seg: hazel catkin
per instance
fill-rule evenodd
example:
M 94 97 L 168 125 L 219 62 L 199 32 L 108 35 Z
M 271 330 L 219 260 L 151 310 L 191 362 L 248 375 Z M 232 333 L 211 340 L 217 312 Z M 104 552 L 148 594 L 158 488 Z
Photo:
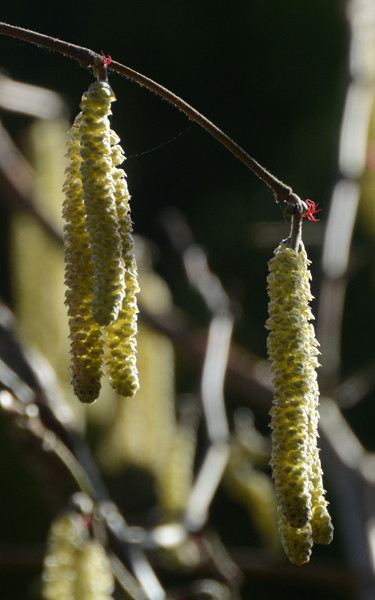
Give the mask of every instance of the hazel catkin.
M 106 345 L 106 365 L 111 384 L 114 390 L 125 397 L 132 397 L 137 391 L 139 386 L 136 359 L 137 316 L 138 311 L 136 297 L 139 291 L 137 267 L 136 263 L 129 204 L 130 197 L 124 171 L 119 166 L 125 158 L 121 148 L 118 143 L 120 139 L 111 131 L 111 144 L 112 175 L 114 186 L 114 195 L 122 247 L 122 258 L 125 270 L 125 292 L 118 318 L 104 330 Z
M 109 118 L 111 102 L 115 99 L 110 86 L 103 82 L 94 82 L 83 96 L 81 104 L 82 113 L 79 124 L 81 164 L 80 165 L 86 216 L 86 223 L 89 237 L 94 276 L 92 307 L 93 316 L 100 326 L 108 325 L 117 318 L 125 292 L 124 281 L 124 267 L 122 259 L 122 247 L 114 194 L 114 185 L 112 173 L 111 140 Z
M 275 255 L 269 262 L 268 290 L 269 296 L 269 317 L 266 324 L 269 331 L 268 342 L 268 353 L 272 363 L 271 367 L 274 386 L 274 402 L 271 410 L 272 446 L 271 463 L 278 502 L 279 525 L 284 547 L 291 561 L 300 564 L 308 560 L 313 542 L 326 543 L 331 542 L 333 529 L 328 512 L 322 484 L 322 473 L 317 445 L 318 429 L 318 409 L 319 393 L 316 370 L 318 366 L 318 345 L 313 327 L 310 321 L 313 317 L 309 304 L 311 298 L 309 264 L 304 247 L 297 251 L 282 243 L 275 251 Z
M 72 513 L 65 513 L 60 515 L 52 522 L 47 541 L 47 551 L 44 560 L 43 576 L 42 580 L 43 586 L 43 596 L 45 600 L 62 600 L 65 598 L 74 598 L 74 587 L 77 571 L 76 567 L 77 557 L 85 542 L 85 533 L 84 528 L 78 514 Z
M 43 596 L 45 600 L 65 600 L 69 599 L 92 600 L 113 600 L 114 578 L 109 559 L 104 548 L 97 540 L 91 539 L 84 521 L 79 513 L 67 512 L 56 517 L 51 526 L 47 541 L 47 552 L 45 556 L 42 581 L 43 585 Z
M 67 168 L 64 189 L 66 196 L 63 213 L 66 222 L 64 239 L 66 270 L 66 303 L 68 307 L 71 346 L 72 382 L 76 396 L 83 402 L 92 402 L 99 396 L 103 359 L 105 355 L 106 367 L 113 388 L 120 394 L 127 397 L 133 396 L 138 388 L 138 377 L 136 363 L 137 307 L 136 295 L 139 290 L 133 242 L 128 193 L 125 175 L 119 164 L 125 159 L 117 136 L 110 128 L 109 118 L 111 102 L 116 99 L 108 83 L 100 81 L 92 84 L 82 98 L 81 109 L 70 132 L 68 151 L 69 164 Z
M 98 397 L 100 391 L 101 369 L 103 353 L 103 343 L 100 328 L 92 316 L 91 307 L 93 288 L 93 271 L 88 233 L 86 227 L 83 193 L 80 175 L 80 162 L 78 118 L 70 131 L 67 156 L 69 160 L 69 164 L 66 170 L 66 181 L 64 185 L 65 199 L 63 206 L 63 216 L 65 220 L 64 232 L 65 276 L 66 289 L 65 300 L 68 308 L 69 326 L 70 330 L 72 382 L 74 391 L 80 402 L 91 403 Z

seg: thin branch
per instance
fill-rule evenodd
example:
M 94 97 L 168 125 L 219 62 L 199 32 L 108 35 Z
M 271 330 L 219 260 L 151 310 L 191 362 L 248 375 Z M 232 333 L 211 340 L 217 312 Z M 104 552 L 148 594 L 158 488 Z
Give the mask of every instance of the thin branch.
M 282 242 L 286 244 L 296 252 L 299 252 L 302 242 L 302 218 L 306 212 L 307 205 L 303 202 L 301 200 L 296 194 L 292 193 L 288 199 L 289 207 L 287 206 L 285 214 L 292 217 L 291 222 L 291 228 L 289 237 Z
M 19 39 L 51 50 L 76 60 L 84 67 L 96 66 L 98 59 L 101 61 L 101 56 L 89 49 L 37 32 L 2 22 L 0 22 L 0 34 Z
M 371 113 L 375 95 L 372 57 L 375 51 L 375 5 L 364 0 L 351 0 L 348 4 L 347 14 L 351 31 L 351 38 L 349 62 L 351 80 L 348 87 L 340 131 L 340 142 L 338 158 L 340 177 L 333 190 L 328 219 L 325 231 L 322 256 L 322 279 L 318 315 L 318 336 L 322 349 L 323 365 L 322 381 L 324 393 L 333 394 L 339 381 L 341 360 L 341 342 L 342 324 L 348 281 L 348 271 L 352 240 L 361 189 L 361 178 L 366 168 L 366 155 Z
M 50 36 L 16 26 L 0 22 L 0 34 L 16 38 L 54 51 L 76 60 L 84 67 L 93 67 L 97 72 L 100 68 L 100 79 L 104 79 L 103 71 L 108 68 L 112 71 L 121 74 L 158 95 L 184 113 L 190 119 L 198 124 L 203 128 L 271 188 L 278 202 L 288 201 L 293 189 L 279 180 L 253 158 L 232 139 L 202 114 L 168 89 L 142 74 L 116 61 L 112 60 L 108 66 L 103 64 L 103 57 L 89 49 L 54 38 Z
M 60 119 L 68 116 L 67 104 L 60 94 L 54 91 L 38 86 L 14 80 L 3 73 L 0 73 L 0 109 L 42 119 Z
M 374 557 L 375 549 L 375 522 L 374 455 L 365 451 L 362 445 L 349 426 L 335 402 L 332 398 L 325 397 L 321 404 L 321 446 L 323 455 L 326 459 L 325 469 L 335 490 L 338 514 L 342 522 L 341 533 L 348 563 L 351 571 L 366 573 L 357 592 L 357 598 L 361 600 L 368 600 L 375 597 Z
M 211 321 L 208 334 L 206 353 L 203 369 L 201 385 L 201 391 L 202 401 L 208 434 L 212 444 L 229 441 L 229 427 L 225 409 L 224 388 L 224 382 L 234 321 L 233 316 L 228 312 L 214 315 Z
M 2 309 L 0 316 L 0 411 L 10 416 L 20 429 L 27 432 L 38 445 L 44 456 L 49 453 L 54 454 L 61 462 L 79 490 L 84 493 L 97 504 L 108 528 L 112 533 L 111 541 L 117 541 L 116 550 L 121 552 L 121 557 L 125 557 L 129 551 L 129 547 L 141 543 L 139 532 L 144 530 L 138 527 L 133 529 L 128 527 L 124 519 L 114 507 L 111 512 L 109 508 L 113 506 L 100 473 L 85 442 L 73 431 L 68 421 L 61 420 L 61 405 L 59 411 L 49 396 L 50 390 L 43 386 L 48 377 L 41 377 L 13 334 L 11 319 L 6 310 Z M 161 600 L 165 595 L 140 546 L 135 557 L 131 557 L 131 563 L 148 600 Z M 27 383 L 18 373 L 20 366 L 15 370 L 8 364 L 16 353 L 17 363 L 35 380 Z M 66 504 L 67 497 L 60 497 L 61 504 Z M 141 562 L 140 577 L 135 568 Z M 13 355 L 8 358 L 9 349 L 13 350 Z M 136 600 L 142 600 L 139 593 Z M 71 492 L 66 489 L 66 493 L 70 496 Z
M 169 210 L 164 216 L 163 223 L 171 240 L 181 256 L 189 282 L 201 296 L 212 316 L 207 338 L 201 384 L 201 394 L 203 411 L 210 445 L 204 458 L 189 498 L 184 520 L 189 531 L 196 531 L 201 529 L 207 519 L 209 507 L 224 473 L 229 456 L 229 427 L 225 408 L 224 385 L 234 321 L 234 317 L 230 310 L 230 302 L 217 276 L 210 270 L 205 252 L 194 240 L 192 233 L 183 217 L 178 211 Z
M 341 408 L 347 408 L 355 406 L 374 390 L 375 386 L 375 360 L 372 358 L 369 362 L 355 372 L 340 383 L 335 393 L 335 400 Z
M 134 600 L 147 600 L 147 596 L 136 580 L 121 561 L 115 554 L 111 552 L 109 556 L 110 556 L 111 566 L 113 572 L 118 582 L 129 597 L 130 597 Z
M 110 502 L 100 504 L 100 514 L 104 518 L 111 547 L 120 562 L 125 564 L 130 562 L 132 570 L 139 585 L 142 589 L 138 589 L 134 581 L 127 576 L 127 581 L 123 581 L 125 587 L 133 596 L 137 600 L 142 600 L 143 595 L 142 590 L 144 591 L 144 597 L 148 600 L 164 600 L 166 595 L 143 551 L 141 547 L 146 538 L 146 532 L 140 527 L 129 528 L 127 524 L 115 505 Z M 125 576 L 124 570 L 121 577 Z
M 322 253 L 322 277 L 318 316 L 318 335 L 322 348 L 322 367 L 321 388 L 326 396 L 335 397 L 341 369 L 341 335 L 348 280 L 348 268 L 361 185 L 361 179 L 366 168 L 366 149 L 372 107 L 375 95 L 373 58 L 375 49 L 375 4 L 364 0 L 350 0 L 347 9 L 351 32 L 350 57 L 349 63 L 351 79 L 347 91 L 340 133 L 339 164 L 340 178 L 333 191 Z M 375 589 L 374 546 L 374 505 L 373 456 L 367 454 L 348 425 L 333 400 L 326 398 L 321 404 L 321 444 L 328 474 L 337 498 L 344 550 L 350 567 L 354 570 L 363 570 L 368 573 L 357 594 L 361 600 L 374 598 Z
M 229 443 L 225 441 L 219 441 L 210 444 L 206 453 L 195 480 L 189 497 L 184 517 L 184 524 L 189 532 L 196 532 L 201 530 L 208 520 L 210 506 L 221 481 L 228 462 L 230 451 Z
M 292 216 L 291 229 L 290 242 L 290 246 L 294 251 L 298 252 L 302 239 L 302 216 L 300 211 L 298 211 Z

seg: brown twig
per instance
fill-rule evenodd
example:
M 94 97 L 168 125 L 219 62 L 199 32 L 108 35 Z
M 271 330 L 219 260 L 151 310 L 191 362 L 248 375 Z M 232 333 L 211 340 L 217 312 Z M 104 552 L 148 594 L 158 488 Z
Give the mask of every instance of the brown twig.
M 254 159 L 233 140 L 212 122 L 185 101 L 163 86 L 144 75 L 116 61 L 112 60 L 108 66 L 104 64 L 103 57 L 91 50 L 50 36 L 16 26 L 0 22 L 0 34 L 16 38 L 54 51 L 76 60 L 84 67 L 91 67 L 97 70 L 99 66 L 102 71 L 106 68 L 121 74 L 158 95 L 184 113 L 190 119 L 198 124 L 203 128 L 271 188 L 278 202 L 287 201 L 292 193 L 292 189 L 278 179 Z

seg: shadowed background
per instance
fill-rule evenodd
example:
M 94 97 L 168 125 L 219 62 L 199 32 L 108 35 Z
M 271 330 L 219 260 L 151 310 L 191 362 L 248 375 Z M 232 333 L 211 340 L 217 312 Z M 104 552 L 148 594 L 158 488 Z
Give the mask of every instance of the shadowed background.
M 318 294 L 320 249 L 330 195 L 337 176 L 338 135 L 348 77 L 347 57 L 349 40 L 344 2 L 329 0 L 302 3 L 297 0 L 240 1 L 230 4 L 221 0 L 201 2 L 146 1 L 53 3 L 20 1 L 1 9 L 0 19 L 61 38 L 106 54 L 156 80 L 189 102 L 236 140 L 249 153 L 304 198 L 312 198 L 323 210 L 319 224 L 305 223 L 305 239 L 314 277 L 313 293 Z M 113 106 L 112 124 L 129 159 L 125 164 L 132 201 L 132 213 L 135 233 L 149 237 L 158 249 L 156 267 L 172 290 L 174 302 L 205 327 L 208 313 L 188 286 L 179 260 L 161 224 L 169 207 L 180 208 L 196 238 L 207 250 L 211 268 L 219 276 L 239 313 L 234 335 L 235 341 L 261 357 L 266 357 L 267 262 L 278 242 L 288 235 L 289 228 L 269 189 L 206 133 L 165 102 L 117 74 L 108 75 L 117 98 Z M 51 52 L 2 36 L 0 40 L 1 68 L 13 79 L 40 85 L 63 94 L 71 110 L 70 121 L 77 113 L 81 96 L 92 80 L 92 74 L 72 61 Z M 351 336 L 358 331 L 358 306 L 365 299 L 372 305 L 366 291 L 370 275 L 361 268 L 362 287 L 356 287 L 352 300 L 354 317 L 347 317 L 343 351 L 344 365 L 353 371 L 370 352 L 374 323 L 368 321 L 359 356 L 351 356 Z M 4 523 L 4 540 L 22 539 L 27 521 L 27 538 L 42 542 L 48 522 L 38 511 L 39 493 L 33 490 L 30 500 L 9 518 L 10 527 Z M 271 598 L 276 594 L 308 598 L 308 577 L 303 566 L 294 584 L 266 581 L 256 575 L 242 597 Z M 12 307 L 13 299 L 9 261 L 8 210 L 0 205 L 1 297 Z M 227 499 L 219 495 L 214 507 L 218 521 L 227 522 L 224 536 L 231 545 L 245 544 L 241 513 L 228 515 Z M 3 111 L 2 121 L 20 146 L 31 119 Z M 18 496 L 34 485 L 26 472 L 19 476 L 8 464 L 7 471 Z M 363 415 L 360 411 L 351 415 L 362 440 L 373 450 L 372 428 L 362 427 Z M 331 549 L 315 550 L 341 558 L 339 533 Z M 365 263 L 366 242 L 359 236 L 359 263 Z M 191 373 L 178 375 L 185 389 Z M 237 398 L 228 396 L 228 406 L 236 405 Z M 3 578 L 12 590 L 12 574 Z M 366 418 L 371 420 L 371 406 L 366 406 Z

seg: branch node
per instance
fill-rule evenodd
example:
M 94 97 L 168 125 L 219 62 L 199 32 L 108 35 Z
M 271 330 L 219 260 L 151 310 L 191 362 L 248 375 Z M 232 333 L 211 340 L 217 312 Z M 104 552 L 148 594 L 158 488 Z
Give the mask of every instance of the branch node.
M 102 51 L 103 56 L 96 55 L 92 66 L 93 70 L 93 73 L 96 78 L 98 82 L 107 82 L 108 78 L 107 77 L 107 65 L 111 63 L 111 58 L 109 55 L 108 60 L 105 56 Z

